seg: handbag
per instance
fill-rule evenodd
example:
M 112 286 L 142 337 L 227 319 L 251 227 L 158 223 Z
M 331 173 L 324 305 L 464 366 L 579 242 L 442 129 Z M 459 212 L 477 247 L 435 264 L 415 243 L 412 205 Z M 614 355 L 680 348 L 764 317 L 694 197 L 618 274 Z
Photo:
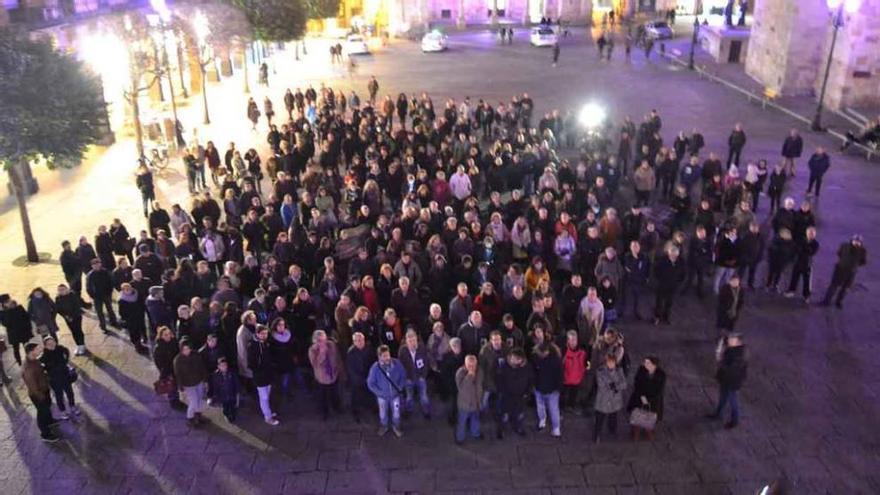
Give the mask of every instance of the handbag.
M 170 376 L 162 378 L 153 383 L 154 390 L 157 395 L 166 395 L 173 392 L 176 388 L 175 380 L 173 376 Z
M 652 432 L 656 425 L 658 417 L 656 413 L 642 407 L 639 407 L 632 410 L 629 421 L 632 426 L 638 427 Z
M 75 383 L 78 379 L 78 373 L 76 369 L 72 366 L 68 365 L 67 369 L 68 377 L 70 384 Z

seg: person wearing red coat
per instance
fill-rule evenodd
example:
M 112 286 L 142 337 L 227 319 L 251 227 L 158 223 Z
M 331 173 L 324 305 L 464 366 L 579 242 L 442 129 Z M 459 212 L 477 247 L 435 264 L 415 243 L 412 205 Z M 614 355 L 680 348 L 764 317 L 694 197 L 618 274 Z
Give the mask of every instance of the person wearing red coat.
M 578 393 L 588 370 L 590 365 L 588 359 L 586 350 L 579 345 L 577 332 L 573 330 L 567 331 L 567 344 L 562 356 L 563 376 L 563 407 L 567 409 L 573 409 L 578 404 Z
M 480 312 L 484 321 L 492 328 L 496 327 L 500 324 L 503 311 L 503 302 L 500 296 L 494 290 L 494 286 L 490 281 L 483 284 L 481 292 L 475 297 L 474 302 L 473 309 Z

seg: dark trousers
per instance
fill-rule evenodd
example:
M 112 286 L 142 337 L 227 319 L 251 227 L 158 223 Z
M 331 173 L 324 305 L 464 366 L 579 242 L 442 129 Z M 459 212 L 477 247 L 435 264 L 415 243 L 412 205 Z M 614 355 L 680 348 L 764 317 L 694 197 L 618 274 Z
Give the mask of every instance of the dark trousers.
M 99 321 L 99 325 L 102 330 L 106 330 L 106 323 L 107 323 L 104 312 L 106 310 L 111 326 L 117 326 L 118 324 L 116 316 L 112 306 L 111 295 L 106 296 L 98 297 L 94 297 L 94 308 Z
M 579 385 L 563 385 L 561 401 L 563 407 L 568 408 L 573 408 L 577 407 L 578 403 L 579 395 Z
M 855 275 L 839 274 L 836 269 L 831 282 L 828 288 L 823 299 L 823 304 L 829 304 L 832 298 L 836 297 L 835 304 L 841 305 L 847 291 L 853 283 Z
M 223 402 L 222 406 L 223 414 L 228 420 L 232 422 L 236 420 L 237 414 L 237 401 L 234 399 L 227 401 Z
M 702 297 L 704 293 L 703 290 L 705 276 L 708 268 L 701 266 L 689 266 L 688 275 L 683 293 L 689 290 L 696 283 L 696 291 L 698 296 Z
M 594 420 L 593 437 L 594 441 L 598 440 L 603 426 L 607 419 L 608 430 L 612 435 L 616 435 L 617 429 L 617 420 L 618 416 L 617 412 L 611 413 L 603 413 L 598 411 L 594 411 Z
M 719 401 L 715 412 L 716 416 L 720 416 L 728 402 L 730 405 L 731 413 L 730 422 L 735 424 L 738 423 L 739 417 L 739 408 L 737 390 L 734 390 L 723 387 L 720 389 Z
M 727 164 L 728 169 L 731 164 L 735 164 L 739 166 L 741 151 L 742 153 L 742 147 L 734 147 L 729 149 Z
M 66 322 L 71 332 L 73 339 L 77 346 L 85 345 L 84 339 L 84 335 L 82 329 L 82 319 L 81 315 L 69 320 L 65 317 L 65 322 Z
M 646 206 L 649 204 L 651 193 L 651 191 L 644 191 L 636 190 L 635 193 L 636 197 L 635 206 Z
M 822 175 L 818 174 L 810 174 L 808 184 L 807 192 L 808 194 L 812 191 L 815 185 L 815 195 L 818 197 L 820 194 L 820 190 L 822 182 Z
M 789 292 L 795 292 L 797 288 L 798 282 L 802 282 L 802 293 L 804 298 L 809 298 L 811 294 L 811 267 L 800 267 L 796 265 L 793 269 L 788 289 Z
M 64 412 L 66 408 L 64 399 L 66 394 L 67 402 L 71 408 L 75 406 L 75 398 L 72 385 L 69 381 L 62 383 L 50 383 L 59 411 Z
M 25 343 L 19 342 L 9 342 L 9 344 L 12 348 L 15 361 L 19 366 L 22 364 L 21 351 Z
M 318 391 L 319 404 L 322 415 L 325 419 L 329 414 L 331 406 L 335 412 L 339 412 L 341 409 L 336 383 L 330 384 L 322 384 L 318 383 Z
M 745 264 L 741 265 L 739 269 L 739 277 L 747 282 L 747 287 L 754 289 L 754 283 L 759 262 L 752 262 L 754 263 Z
M 660 180 L 661 188 L 661 192 L 662 198 L 667 199 L 667 200 L 671 198 L 674 188 L 675 182 L 675 176 L 671 177 L 661 177 Z
M 655 317 L 663 322 L 669 322 L 670 320 L 672 307 L 674 300 L 674 290 L 665 290 L 658 288 L 656 293 L 655 312 Z
M 496 427 L 499 434 L 503 432 L 506 423 L 511 423 L 513 430 L 519 433 L 523 431 L 524 409 L 524 405 L 521 400 L 507 401 L 506 402 L 502 396 L 501 401 L 501 405 L 498 410 L 499 416 L 496 421 Z M 506 416 L 506 422 L 504 419 Z
M 357 419 L 359 419 L 361 411 L 369 407 L 375 401 L 371 401 L 369 392 L 364 381 L 364 383 L 351 383 L 351 389 L 350 393 L 351 403 L 351 411 L 353 416 Z
M 642 285 L 635 283 L 628 283 L 624 285 L 624 290 L 621 297 L 620 316 L 624 317 L 628 303 L 632 301 L 633 314 L 638 318 L 641 318 L 641 314 L 639 310 L 639 303 L 641 294 L 643 289 Z
M 51 411 L 51 399 L 47 397 L 45 400 L 40 400 L 30 396 L 31 400 L 35 407 L 37 412 L 37 424 L 42 437 L 47 438 L 53 436 L 51 429 L 51 425 L 54 420 Z
M 770 263 L 768 267 L 768 274 L 766 287 L 768 288 L 777 289 L 779 282 L 786 267 L 786 265 L 782 264 Z
M 780 208 L 782 192 L 777 193 L 768 193 L 770 201 L 770 213 L 772 213 Z

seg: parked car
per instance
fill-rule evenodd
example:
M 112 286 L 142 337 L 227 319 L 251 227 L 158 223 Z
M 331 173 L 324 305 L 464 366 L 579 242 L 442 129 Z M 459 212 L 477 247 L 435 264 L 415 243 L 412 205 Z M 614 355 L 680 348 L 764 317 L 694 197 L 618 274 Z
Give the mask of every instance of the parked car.
M 345 53 L 349 55 L 364 54 L 370 54 L 369 49 L 366 41 L 364 37 L 358 34 L 352 34 L 347 37 L 344 46 Z
M 666 21 L 653 21 L 645 23 L 645 32 L 647 37 L 654 40 L 669 39 L 673 38 L 675 33 L 671 26 Z
M 438 52 L 445 51 L 448 47 L 448 39 L 447 35 L 439 31 L 433 30 L 424 35 L 421 42 L 421 48 L 423 52 Z
M 550 26 L 542 25 L 541 26 L 533 27 L 530 32 L 530 41 L 531 45 L 539 47 L 552 46 L 556 44 L 558 40 L 556 32 Z

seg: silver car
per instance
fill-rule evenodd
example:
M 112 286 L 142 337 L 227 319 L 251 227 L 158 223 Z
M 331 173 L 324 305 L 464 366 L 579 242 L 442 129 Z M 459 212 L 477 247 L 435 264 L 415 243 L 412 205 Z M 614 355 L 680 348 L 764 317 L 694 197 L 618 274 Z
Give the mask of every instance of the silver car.
M 645 23 L 645 32 L 647 37 L 654 40 L 671 39 L 675 33 L 671 26 L 666 21 L 654 21 Z

